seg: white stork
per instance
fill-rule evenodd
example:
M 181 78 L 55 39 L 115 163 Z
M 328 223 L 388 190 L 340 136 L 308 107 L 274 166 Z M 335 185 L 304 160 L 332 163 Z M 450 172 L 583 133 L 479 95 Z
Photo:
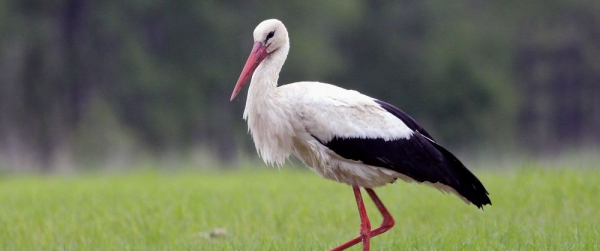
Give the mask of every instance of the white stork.
M 276 81 L 290 49 L 288 33 L 283 23 L 278 20 L 270 19 L 260 23 L 254 31 L 254 46 L 232 93 L 231 100 L 235 98 L 251 76 L 251 81 L 243 117 L 247 122 L 259 156 L 269 165 L 282 165 L 289 156 L 293 155 L 302 161 L 305 165 L 325 178 L 352 186 L 359 211 L 361 224 L 359 236 L 333 249 L 343 250 L 362 241 L 364 250 L 369 250 L 371 237 L 384 233 L 394 225 L 393 219 L 372 189 L 393 182 L 397 179 L 428 184 L 442 191 L 455 194 L 467 203 L 471 203 L 480 208 L 491 202 L 484 186 L 454 155 L 440 145 L 418 124 L 404 112 L 389 104 L 354 91 L 319 82 L 301 82 L 279 86 Z M 383 216 L 381 227 L 372 230 L 363 203 L 360 187 L 365 189 Z

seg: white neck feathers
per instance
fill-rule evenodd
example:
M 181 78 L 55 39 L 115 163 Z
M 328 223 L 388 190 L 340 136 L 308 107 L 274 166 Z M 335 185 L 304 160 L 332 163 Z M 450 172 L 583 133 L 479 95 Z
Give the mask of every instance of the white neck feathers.
M 244 113 L 244 120 L 249 116 L 249 109 L 254 107 L 259 103 L 267 102 L 273 99 L 272 95 L 273 95 L 278 83 L 277 83 L 281 69 L 287 57 L 289 50 L 289 44 L 287 44 L 277 50 L 272 52 L 257 68 L 254 73 L 251 80 L 248 92 L 248 96 L 246 102 L 246 107 Z

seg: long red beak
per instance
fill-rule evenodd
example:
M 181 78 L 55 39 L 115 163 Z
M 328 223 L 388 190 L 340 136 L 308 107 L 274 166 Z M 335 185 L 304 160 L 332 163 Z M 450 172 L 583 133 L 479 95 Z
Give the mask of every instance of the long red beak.
M 234 89 L 231 97 L 230 101 L 234 99 L 241 90 L 247 81 L 249 80 L 256 69 L 265 58 L 268 54 L 266 50 L 268 46 L 264 46 L 261 42 L 255 43 L 244 67 Z

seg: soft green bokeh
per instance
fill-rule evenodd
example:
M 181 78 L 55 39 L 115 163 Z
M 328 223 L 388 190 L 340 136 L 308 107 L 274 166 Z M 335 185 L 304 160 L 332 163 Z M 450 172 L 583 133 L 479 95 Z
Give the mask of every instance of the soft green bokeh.
M 216 160 L 231 166 L 255 151 L 242 117 L 247 87 L 232 103 L 229 98 L 253 43 L 252 31 L 263 19 L 276 18 L 284 22 L 289 32 L 291 50 L 279 78 L 280 85 L 301 81 L 320 81 L 355 90 L 394 105 L 408 113 L 444 145 L 478 154 L 513 152 L 550 155 L 573 148 L 597 148 L 600 141 L 600 59 L 600 0 L 549 1 L 545 0 L 492 2 L 467 0 L 377 1 L 358 0 L 332 1 L 307 0 L 301 1 L 135 0 L 131 1 L 27 0 L 0 0 L 0 168 L 13 170 L 32 169 L 52 170 L 118 168 L 111 159 L 121 159 L 127 163 L 151 155 L 155 161 L 181 158 L 201 148 Z M 99 135 L 112 139 L 92 142 Z
M 283 168 L 280 172 L 276 170 L 206 173 L 191 172 L 163 173 L 146 172 L 114 175 L 63 177 L 20 176 L 0 178 L 0 250 L 326 250 L 358 234 L 359 220 L 351 188 L 324 180 L 305 170 Z M 397 225 L 387 233 L 372 240 L 373 250 L 596 250 L 600 248 L 600 219 L 598 215 L 600 206 L 600 171 L 596 169 L 546 169 L 526 168 L 522 170 L 502 172 L 481 169 L 476 172 L 490 192 L 494 206 L 487 206 L 484 211 L 465 205 L 461 200 L 424 186 L 399 182 L 376 190 L 396 220 Z M 368 209 L 374 228 L 382 219 L 368 198 Z M 204 234 L 218 228 L 226 229 L 228 235 L 217 238 L 207 238 Z

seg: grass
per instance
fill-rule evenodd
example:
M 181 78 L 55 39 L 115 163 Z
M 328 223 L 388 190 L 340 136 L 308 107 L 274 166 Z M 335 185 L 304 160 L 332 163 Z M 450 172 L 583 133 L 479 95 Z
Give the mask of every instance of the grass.
M 104 175 L 82 175 L 71 177 L 43 176 L 0 176 L 0 250 L 326 250 L 355 236 L 358 232 L 359 220 L 351 189 L 347 186 L 322 179 L 309 171 L 284 168 L 280 171 L 266 169 L 211 173 L 186 172 L 174 173 L 146 172 L 130 174 Z M 443 194 L 429 187 L 399 182 L 376 190 L 396 220 L 397 225 L 387 233 L 372 240 L 373 250 L 600 250 L 600 169 L 533 169 L 503 171 L 481 170 L 475 171 L 490 191 L 494 205 L 482 211 L 465 204 L 454 196 Z M 382 218 L 367 198 L 372 225 L 377 226 Z M 212 239 L 208 233 L 219 228 L 224 229 L 228 234 Z

